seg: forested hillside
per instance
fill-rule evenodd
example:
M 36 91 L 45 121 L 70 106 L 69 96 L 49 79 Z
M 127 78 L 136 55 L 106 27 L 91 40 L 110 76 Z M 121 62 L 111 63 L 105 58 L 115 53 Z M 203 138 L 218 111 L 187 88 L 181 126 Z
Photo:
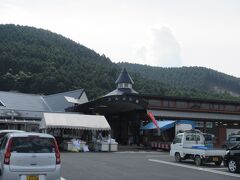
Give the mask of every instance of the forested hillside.
M 118 65 L 111 62 L 108 58 L 103 55 L 101 56 L 95 52 L 60 35 L 44 30 L 31 27 L 10 25 L 0 25 L 0 90 L 7 91 L 11 90 L 23 92 L 33 93 L 48 94 L 81 88 L 85 89 L 90 97 L 91 98 L 95 98 L 115 89 L 115 81 L 121 69 Z M 154 81 L 149 84 L 145 83 L 145 79 L 140 76 L 135 79 L 136 89 L 141 92 L 146 92 L 159 94 L 163 94 L 164 90 L 166 86 Z
M 84 88 L 90 98 L 96 98 L 113 90 L 116 86 L 114 82 L 121 70 L 122 66 L 127 67 L 135 82 L 134 87 L 138 92 L 148 94 L 176 96 L 201 97 L 207 98 L 236 99 L 229 94 L 240 94 L 239 79 L 225 75 L 209 69 L 193 67 L 185 68 L 158 68 L 147 66 L 127 64 L 126 63 L 116 64 L 111 62 L 111 60 L 104 55 L 100 55 L 92 50 L 60 35 L 44 30 L 31 27 L 10 25 L 0 25 L 0 90 L 5 91 L 16 91 L 28 93 L 50 94 L 75 89 Z
M 197 89 L 201 91 L 208 91 L 219 93 L 228 93 L 234 96 L 240 96 L 240 79 L 223 73 L 218 72 L 214 70 L 202 67 L 191 67 L 173 68 L 169 68 L 153 67 L 144 65 L 125 63 L 118 63 L 122 67 L 126 67 L 129 72 L 133 72 L 141 74 L 144 77 L 156 80 L 163 83 L 167 83 L 174 87 L 178 88 Z

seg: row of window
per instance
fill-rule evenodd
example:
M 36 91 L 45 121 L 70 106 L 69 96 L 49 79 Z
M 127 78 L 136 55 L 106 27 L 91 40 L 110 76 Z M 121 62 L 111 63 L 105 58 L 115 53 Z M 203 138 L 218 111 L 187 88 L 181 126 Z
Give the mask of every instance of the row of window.
M 149 100 L 150 107 L 151 106 L 156 106 L 166 108 L 171 108 L 188 109 L 198 109 L 205 110 L 222 111 L 240 111 L 240 105 L 228 105 L 213 103 L 203 103 L 182 101 L 166 100 Z

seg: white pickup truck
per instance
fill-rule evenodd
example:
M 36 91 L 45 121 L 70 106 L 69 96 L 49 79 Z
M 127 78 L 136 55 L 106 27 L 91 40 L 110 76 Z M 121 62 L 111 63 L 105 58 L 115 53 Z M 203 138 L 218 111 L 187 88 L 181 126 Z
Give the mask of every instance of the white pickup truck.
M 204 134 L 200 132 L 196 131 L 189 131 L 187 132 L 177 134 L 171 145 L 170 155 L 174 157 L 177 162 L 181 162 L 183 160 L 190 159 L 194 160 L 194 161 L 197 166 L 201 166 L 205 163 L 214 162 L 216 166 L 220 166 L 223 160 L 224 155 L 226 154 L 226 150 L 222 149 L 215 149 L 211 147 L 206 147 L 205 142 Z

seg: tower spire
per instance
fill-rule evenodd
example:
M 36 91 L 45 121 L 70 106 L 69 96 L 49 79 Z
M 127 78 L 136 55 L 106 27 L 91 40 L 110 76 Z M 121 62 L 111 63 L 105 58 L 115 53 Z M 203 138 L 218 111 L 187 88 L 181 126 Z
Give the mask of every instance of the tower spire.
M 115 90 L 111 92 L 104 96 L 116 95 L 131 94 L 137 94 L 139 93 L 135 91 L 132 87 L 132 86 L 134 83 L 134 82 L 129 74 L 126 69 L 127 68 L 123 68 L 116 81 L 115 80 L 115 84 L 117 84 L 117 89 L 115 89 Z
M 117 83 L 119 89 L 120 88 L 132 88 L 132 86 L 134 83 L 134 82 L 128 72 L 127 72 L 126 68 L 123 68 L 120 74 L 115 82 L 116 85 Z
M 116 84 L 123 83 L 127 83 L 134 84 L 134 83 L 131 77 L 127 71 L 126 68 L 123 68 L 116 81 L 115 82 Z

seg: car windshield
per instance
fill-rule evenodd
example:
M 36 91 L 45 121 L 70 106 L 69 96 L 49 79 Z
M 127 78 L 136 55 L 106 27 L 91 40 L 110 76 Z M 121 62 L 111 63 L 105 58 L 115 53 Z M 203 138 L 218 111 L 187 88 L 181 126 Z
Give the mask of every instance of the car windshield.
M 33 137 L 32 137 L 14 137 L 12 143 L 11 148 L 11 152 L 22 153 L 54 153 L 55 151 L 55 146 L 54 139 L 52 138 Z
M 240 143 L 237 143 L 232 146 L 227 149 L 234 150 L 240 150 Z

